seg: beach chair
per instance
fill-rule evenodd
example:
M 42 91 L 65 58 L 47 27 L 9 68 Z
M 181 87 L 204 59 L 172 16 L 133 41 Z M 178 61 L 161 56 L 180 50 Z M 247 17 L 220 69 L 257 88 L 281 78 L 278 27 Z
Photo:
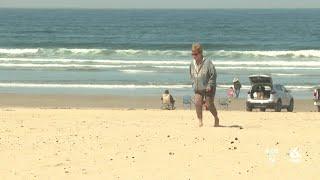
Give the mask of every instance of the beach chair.
M 183 98 L 183 107 L 185 108 L 189 107 L 190 110 L 191 108 L 191 103 L 193 102 L 191 96 L 189 95 L 184 95 Z
M 219 97 L 219 106 L 223 109 L 228 109 L 230 102 L 231 102 L 229 98 L 227 97 Z
M 162 110 L 173 110 L 176 108 L 172 105 L 174 104 L 171 104 L 163 103 L 161 107 Z

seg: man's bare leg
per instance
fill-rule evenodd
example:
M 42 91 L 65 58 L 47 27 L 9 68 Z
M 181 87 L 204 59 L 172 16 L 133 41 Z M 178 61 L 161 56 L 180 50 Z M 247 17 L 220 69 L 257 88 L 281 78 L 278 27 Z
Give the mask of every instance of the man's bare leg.
M 220 126 L 219 125 L 219 120 L 218 113 L 215 106 L 214 102 L 214 98 L 212 97 L 207 97 L 206 99 L 208 105 L 209 103 L 209 110 L 214 117 L 215 120 L 214 125 L 216 127 Z
M 203 97 L 203 96 L 199 94 L 195 94 L 195 106 L 197 115 L 199 122 L 199 127 L 202 127 L 203 126 L 202 113 Z

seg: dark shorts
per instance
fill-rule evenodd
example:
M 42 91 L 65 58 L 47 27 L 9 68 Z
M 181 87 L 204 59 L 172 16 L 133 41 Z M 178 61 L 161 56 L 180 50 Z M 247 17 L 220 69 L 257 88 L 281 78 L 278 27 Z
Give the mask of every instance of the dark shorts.
M 216 88 L 214 88 L 212 92 L 206 92 L 205 90 L 199 91 L 195 91 L 195 94 L 198 94 L 204 97 L 210 97 L 214 98 L 215 96 Z
M 204 91 L 198 91 L 196 92 L 195 93 L 195 100 L 194 100 L 196 105 L 205 104 L 206 106 L 207 109 L 208 107 L 209 106 L 213 106 L 214 108 L 214 93 L 207 93 Z

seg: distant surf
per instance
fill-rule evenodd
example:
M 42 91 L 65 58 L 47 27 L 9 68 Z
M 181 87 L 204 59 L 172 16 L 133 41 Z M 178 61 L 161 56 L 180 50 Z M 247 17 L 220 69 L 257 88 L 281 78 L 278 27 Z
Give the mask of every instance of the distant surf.
M 159 50 L 137 49 L 83 49 L 53 48 L 52 49 L 46 48 L 28 48 L 24 49 L 10 48 L 0 48 L 0 57 L 10 56 L 15 55 L 19 57 L 26 56 L 35 57 L 39 56 L 66 57 L 74 57 L 78 56 L 83 57 L 96 57 L 107 56 L 138 57 L 136 56 L 143 57 L 153 56 L 162 57 L 191 57 L 190 51 L 182 50 Z M 204 52 L 207 57 L 227 58 L 245 58 L 268 57 L 293 59 L 302 58 L 320 58 L 320 50 L 301 50 L 291 51 L 293 50 L 281 51 L 277 50 L 271 51 L 239 51 L 217 50 L 208 50 Z

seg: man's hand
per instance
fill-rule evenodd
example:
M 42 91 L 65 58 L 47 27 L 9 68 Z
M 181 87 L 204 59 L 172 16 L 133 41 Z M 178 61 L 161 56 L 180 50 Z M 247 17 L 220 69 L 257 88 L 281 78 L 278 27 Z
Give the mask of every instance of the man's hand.
M 207 87 L 206 90 L 207 94 L 208 93 L 212 91 L 212 88 L 211 87 Z

